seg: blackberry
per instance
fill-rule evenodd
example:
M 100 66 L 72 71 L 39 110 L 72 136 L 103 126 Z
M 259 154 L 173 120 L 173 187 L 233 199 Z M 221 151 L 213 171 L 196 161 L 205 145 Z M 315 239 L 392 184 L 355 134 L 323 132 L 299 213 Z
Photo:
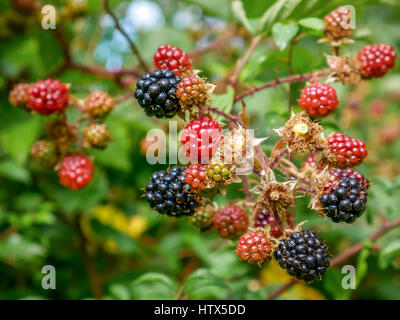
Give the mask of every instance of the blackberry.
M 335 111 L 338 104 L 338 101 L 335 89 L 327 84 L 323 83 L 314 83 L 309 85 L 304 88 L 298 101 L 301 108 L 307 112 L 307 114 L 314 118 L 323 117 Z
M 392 46 L 387 44 L 376 44 L 372 45 L 368 45 L 359 51 L 357 56 L 360 63 L 361 64 L 362 74 L 364 78 L 374 78 L 381 77 L 389 71 L 394 68 L 396 60 L 397 55 Z
M 206 168 L 204 165 L 198 164 L 193 164 L 187 168 L 186 171 L 186 181 L 190 186 L 193 192 L 199 192 L 205 189 L 207 185 L 206 178 Z
M 330 151 L 336 158 L 336 163 L 333 164 L 337 167 L 345 168 L 348 167 L 357 166 L 361 164 L 364 158 L 366 158 L 368 154 L 365 143 L 360 140 L 346 136 L 342 132 L 337 132 L 330 136 L 327 140 Z
M 277 248 L 274 253 L 274 257 L 282 268 L 286 269 L 288 274 L 306 282 L 312 282 L 314 279 L 319 278 L 323 275 L 329 266 L 329 254 L 327 250 L 327 246 L 322 239 L 317 236 L 313 231 L 303 230 L 298 232 L 294 232 L 288 237 L 280 241 Z
M 323 31 L 325 35 L 329 40 L 334 41 L 338 41 L 344 38 L 349 38 L 352 34 L 352 30 L 350 26 L 350 22 L 351 12 L 342 6 L 337 8 L 324 17 L 325 27 Z
M 189 223 L 193 226 L 201 231 L 205 231 L 211 229 L 213 225 L 214 213 L 215 212 L 211 210 L 207 210 L 207 208 L 205 208 L 202 210 L 197 211 L 194 215 L 189 218 Z
M 270 260 L 272 251 L 270 242 L 267 236 L 263 230 L 257 230 L 247 232 L 242 235 L 239 241 L 236 249 L 236 253 L 241 259 L 250 263 L 251 264 L 256 264 L 260 266 L 266 261 Z
M 191 69 L 191 62 L 188 54 L 182 51 L 179 47 L 168 45 L 161 45 L 157 50 L 153 57 L 155 66 L 160 69 L 169 69 L 179 76 L 190 71 Z
M 172 118 L 181 109 L 177 95 L 176 97 L 177 86 L 181 79 L 181 78 L 168 69 L 162 70 L 155 70 L 151 72 L 145 73 L 137 83 L 137 87 L 134 95 L 143 109 L 148 116 L 154 116 L 158 118 Z
M 366 186 L 366 189 L 368 189 L 370 185 L 370 184 L 369 180 L 365 178 L 363 174 L 351 168 L 343 169 L 336 168 L 338 169 L 334 169 L 330 170 L 330 174 L 336 177 L 337 179 L 338 180 L 342 178 L 346 178 L 352 176 L 360 182 L 361 184 Z
M 216 215 L 214 219 L 214 225 L 217 230 L 222 238 L 228 238 L 233 239 L 238 237 L 242 235 L 247 230 L 248 226 L 248 216 L 246 211 L 234 205 L 230 205 L 221 209 Z
M 60 166 L 60 169 L 58 173 L 61 184 L 73 190 L 81 189 L 87 185 L 92 180 L 93 176 L 94 167 L 92 161 L 84 155 L 69 155 L 64 158 Z
M 193 215 L 195 209 L 198 205 L 198 202 L 189 185 L 185 180 L 185 169 L 176 165 L 175 167 L 168 171 L 159 171 L 154 173 L 146 187 L 145 198 L 149 203 L 151 208 L 162 214 L 178 217 L 183 215 L 188 216 Z
M 223 163 L 210 163 L 207 168 L 207 175 L 209 179 L 217 183 L 223 183 L 228 180 L 230 179 L 230 171 L 228 167 Z
M 22 83 L 18 84 L 10 91 L 9 96 L 9 102 L 15 107 L 20 107 L 25 108 L 29 110 L 28 103 L 28 99 L 27 95 L 28 91 L 32 85 L 30 84 L 25 83 Z
M 114 100 L 106 93 L 102 91 L 95 91 L 88 95 L 85 100 L 83 108 L 86 113 L 91 117 L 96 118 L 102 118 L 106 116 L 113 110 L 114 106 Z
M 254 223 L 255 227 L 260 228 L 264 228 L 268 225 L 270 225 L 270 236 L 274 237 L 275 238 L 279 238 L 282 234 L 282 232 L 277 223 L 275 217 L 264 208 L 259 211 L 256 214 Z
M 347 177 L 340 178 L 338 185 L 333 186 L 332 188 L 321 196 L 320 201 L 323 207 L 323 212 L 334 222 L 340 222 L 353 223 L 356 219 L 362 215 L 366 208 L 367 197 L 368 193 L 367 192 L 368 185 L 359 181 L 355 176 L 351 176 Z
M 105 124 L 91 123 L 85 128 L 84 132 L 85 142 L 91 147 L 100 149 L 104 149 L 112 140 L 113 139 Z

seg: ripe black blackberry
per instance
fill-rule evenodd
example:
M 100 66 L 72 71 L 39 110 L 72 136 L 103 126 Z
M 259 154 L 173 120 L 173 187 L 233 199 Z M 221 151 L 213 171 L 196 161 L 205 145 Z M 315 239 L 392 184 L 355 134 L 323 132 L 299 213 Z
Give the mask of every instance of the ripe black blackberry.
M 310 282 L 317 278 L 321 278 L 329 266 L 329 254 L 327 250 L 327 246 L 322 239 L 317 236 L 314 232 L 306 230 L 294 232 L 287 238 L 280 240 L 277 248 L 274 253 L 274 257 L 282 268 L 286 269 L 288 274 L 306 282 Z
M 154 209 L 162 214 L 178 217 L 183 215 L 188 216 L 194 214 L 194 210 L 198 205 L 195 195 L 191 190 L 189 185 L 185 182 L 185 169 L 181 167 L 177 166 L 168 171 L 159 171 L 154 173 L 146 187 L 145 197 L 152 209 Z
M 354 175 L 341 178 L 337 186 L 335 185 L 329 190 L 321 196 L 320 201 L 323 207 L 323 212 L 334 222 L 340 222 L 353 223 L 356 219 L 362 215 L 366 208 L 367 197 L 368 193 L 367 192 L 368 184 L 360 182 Z
M 172 118 L 181 108 L 179 104 L 179 101 L 176 95 L 177 85 L 180 82 L 181 78 L 168 69 L 156 70 L 144 74 L 140 80 L 138 80 L 136 90 L 134 94 L 140 105 L 148 116 L 154 116 L 158 118 Z

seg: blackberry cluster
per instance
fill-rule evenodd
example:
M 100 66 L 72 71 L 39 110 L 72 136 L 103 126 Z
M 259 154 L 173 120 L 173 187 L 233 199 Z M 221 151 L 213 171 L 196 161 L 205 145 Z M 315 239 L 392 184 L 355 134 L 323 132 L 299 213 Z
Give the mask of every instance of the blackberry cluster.
M 194 214 L 194 210 L 198 205 L 195 195 L 191 190 L 190 186 L 185 182 L 185 169 L 176 165 L 175 167 L 168 171 L 159 171 L 154 173 L 146 187 L 145 199 L 150 203 L 151 208 L 162 214 L 178 217 L 183 215 L 188 216 Z
M 158 118 L 172 118 L 181 108 L 179 104 L 179 101 L 176 95 L 177 85 L 180 82 L 181 78 L 168 69 L 162 70 L 155 70 L 151 72 L 145 73 L 137 83 L 137 87 L 134 95 L 145 112 L 149 117 L 154 116 Z
M 71 155 L 65 157 L 60 165 L 60 169 L 58 173 L 61 184 L 73 190 L 81 189 L 87 185 L 92 180 L 93 176 L 94 167 L 90 159 L 83 155 Z
M 328 138 L 327 141 L 331 152 L 336 158 L 337 163 L 335 165 L 342 168 L 357 166 L 361 164 L 364 158 L 366 158 L 368 154 L 365 143 L 360 140 L 346 136 L 342 132 L 337 132 Z
M 187 168 L 186 171 L 186 181 L 194 192 L 199 192 L 205 189 L 207 185 L 206 176 L 206 168 L 204 165 L 198 164 L 193 164 Z
M 255 264 L 260 265 L 267 261 L 271 259 L 271 245 L 267 236 L 263 230 L 255 230 L 246 233 L 242 235 L 239 241 L 236 249 L 236 253 L 241 259 L 246 261 L 251 264 Z
M 161 45 L 157 50 L 153 57 L 155 66 L 159 69 L 169 69 L 179 76 L 183 73 L 189 71 L 191 68 L 191 62 L 188 54 L 182 51 L 179 47 L 168 45 Z
M 287 238 L 280 241 L 278 247 L 274 253 L 274 258 L 278 261 L 280 266 L 286 270 L 288 274 L 306 282 L 310 282 L 317 278 L 320 278 L 325 272 L 329 266 L 329 254 L 327 250 L 327 246 L 322 239 L 317 236 L 314 232 L 306 230 L 293 233 Z
M 340 40 L 343 38 L 352 36 L 352 30 L 350 26 L 350 22 L 351 12 L 342 6 L 337 8 L 324 17 L 325 27 L 323 31 L 326 37 L 331 40 L 336 41 Z
M 245 233 L 248 227 L 248 216 L 246 211 L 234 205 L 230 205 L 221 209 L 216 215 L 214 219 L 214 225 L 217 230 L 222 238 L 228 238 L 233 239 L 238 237 Z
M 207 174 L 208 178 L 217 183 L 223 182 L 227 181 L 230 177 L 230 173 L 229 170 L 224 163 L 212 163 L 208 165 L 207 170 Z
M 205 231 L 211 229 L 213 225 L 214 212 L 213 212 L 209 210 L 201 210 L 199 211 L 198 211 L 193 215 L 189 218 L 189 223 L 193 226 L 201 231 Z
M 323 83 L 315 83 L 309 85 L 304 88 L 298 101 L 301 108 L 307 112 L 310 116 L 315 118 L 319 117 L 323 117 L 335 111 L 338 104 L 338 101 L 335 89 L 327 84 Z
M 389 71 L 394 68 L 396 60 L 397 55 L 392 46 L 387 44 L 375 44 L 373 45 L 368 45 L 359 51 L 357 56 L 359 61 L 361 65 L 362 73 L 363 77 L 368 78 L 374 78 L 381 77 Z
M 334 176 L 339 180 L 342 178 L 347 178 L 352 176 L 359 181 L 362 185 L 366 186 L 366 189 L 368 189 L 370 185 L 370 183 L 368 179 L 366 179 L 362 173 L 351 168 L 343 169 L 342 169 L 336 168 L 338 169 L 334 169 L 330 170 L 330 174 Z
M 254 226 L 260 228 L 264 228 L 268 225 L 270 225 L 270 235 L 275 238 L 279 238 L 282 234 L 282 232 L 277 223 L 275 217 L 264 208 L 258 212 L 257 213 L 255 217 Z
M 366 208 L 367 196 L 368 195 L 367 190 L 368 185 L 359 182 L 353 175 L 349 177 L 344 177 L 340 179 L 338 186 L 333 186 L 328 194 L 327 192 L 321 196 L 320 201 L 323 206 L 323 210 L 333 222 L 340 222 L 353 223 L 356 219 L 362 215 Z
M 102 118 L 106 116 L 113 110 L 114 106 L 114 100 L 106 93 L 102 91 L 95 91 L 90 94 L 84 101 L 84 111 L 90 116 L 94 118 Z

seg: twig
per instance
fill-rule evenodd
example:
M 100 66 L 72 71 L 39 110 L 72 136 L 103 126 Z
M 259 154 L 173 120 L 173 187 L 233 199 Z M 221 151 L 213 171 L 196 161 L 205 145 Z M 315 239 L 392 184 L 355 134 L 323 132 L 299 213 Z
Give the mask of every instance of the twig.
M 330 266 L 331 268 L 343 262 L 357 253 L 362 250 L 363 246 L 364 246 L 364 242 L 359 242 L 331 260 Z M 373 234 L 369 238 L 370 241 L 373 242 L 375 241 L 392 229 L 400 225 L 400 217 L 392 221 L 384 222 L 382 226 Z M 300 282 L 299 280 L 293 279 L 277 289 L 273 291 L 268 295 L 268 299 L 273 299 L 277 297 L 289 289 L 295 284 Z
M 228 120 L 234 123 L 241 123 L 241 119 L 237 116 L 232 114 L 228 114 L 223 111 L 213 107 L 209 106 L 208 105 L 209 110 L 224 117 Z
M 299 82 L 312 79 L 313 78 L 321 78 L 327 75 L 333 71 L 332 69 L 328 68 L 315 73 L 315 72 L 302 75 L 295 75 L 284 78 L 279 78 L 275 80 L 270 82 L 246 91 L 236 97 L 235 96 L 234 102 L 237 102 L 241 100 L 245 97 L 253 94 L 263 89 L 274 87 L 280 84 L 285 83 L 290 83 Z
M 147 65 L 141 55 L 137 47 L 126 32 L 121 26 L 118 19 L 114 13 L 111 9 L 109 5 L 108 0 L 103 0 L 103 5 L 105 9 L 105 10 L 112 18 L 115 24 L 115 28 L 120 31 L 123 36 L 125 37 L 129 44 L 132 51 L 136 56 L 139 61 L 139 63 L 144 71 L 148 71 L 149 70 Z

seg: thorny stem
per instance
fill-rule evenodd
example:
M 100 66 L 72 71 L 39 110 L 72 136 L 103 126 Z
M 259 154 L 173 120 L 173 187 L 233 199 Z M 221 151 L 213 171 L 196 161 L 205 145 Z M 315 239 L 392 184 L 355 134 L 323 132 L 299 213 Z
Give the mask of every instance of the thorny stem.
M 275 80 L 254 88 L 246 91 L 239 95 L 235 97 L 234 102 L 237 102 L 241 100 L 247 96 L 251 95 L 261 90 L 268 88 L 274 87 L 280 84 L 287 83 L 301 82 L 307 80 L 314 78 L 318 79 L 323 77 L 327 75 L 333 71 L 333 69 L 327 68 L 318 72 L 314 72 L 302 75 L 302 74 L 298 75 L 294 75 L 284 78 L 279 78 Z
M 364 242 L 359 242 L 346 250 L 342 253 L 331 260 L 330 268 L 334 267 L 340 264 L 349 258 L 361 251 L 364 245 Z M 380 228 L 373 234 L 369 238 L 370 242 L 374 242 L 382 236 L 391 230 L 400 225 L 400 217 L 392 221 L 388 221 L 384 222 Z M 283 293 L 288 290 L 297 283 L 300 283 L 300 280 L 293 279 L 277 289 L 273 291 L 268 295 L 267 299 L 274 299 Z
M 105 10 L 112 18 L 115 24 L 115 28 L 120 31 L 123 36 L 125 37 L 129 44 L 132 51 L 139 61 L 139 63 L 145 72 L 149 70 L 149 69 L 147 65 L 141 55 L 137 47 L 126 32 L 121 26 L 118 19 L 114 13 L 111 9 L 109 5 L 108 0 L 103 0 L 103 5 L 105 9 Z

